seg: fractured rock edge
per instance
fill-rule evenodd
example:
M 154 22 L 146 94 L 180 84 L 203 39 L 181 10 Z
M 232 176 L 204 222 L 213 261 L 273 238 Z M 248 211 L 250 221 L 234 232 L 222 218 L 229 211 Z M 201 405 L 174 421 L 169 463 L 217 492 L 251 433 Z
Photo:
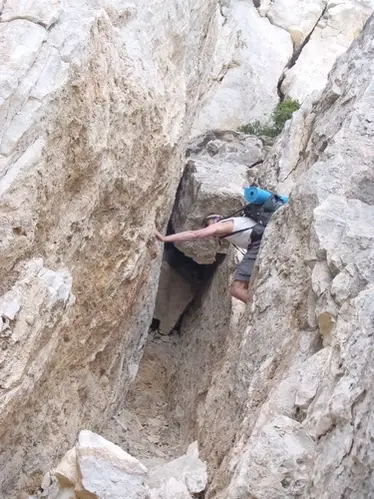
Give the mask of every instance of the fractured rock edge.
M 59 499 L 88 497 L 104 499 L 148 499 L 166 499 L 176 497 L 186 499 L 191 499 L 205 490 L 207 483 L 207 473 L 206 466 L 199 458 L 197 442 L 192 443 L 188 448 L 185 455 L 166 464 L 155 467 L 148 472 L 147 468 L 137 459 L 133 457 L 114 444 L 99 435 L 87 430 L 81 430 L 76 445 L 66 453 L 56 468 L 47 473 L 43 480 L 40 493 L 32 498 L 42 497 L 49 499 Z

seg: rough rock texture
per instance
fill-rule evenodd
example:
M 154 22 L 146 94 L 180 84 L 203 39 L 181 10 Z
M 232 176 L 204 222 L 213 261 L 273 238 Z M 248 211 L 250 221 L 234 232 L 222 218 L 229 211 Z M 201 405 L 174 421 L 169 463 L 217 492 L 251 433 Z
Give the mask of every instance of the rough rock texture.
M 277 213 L 266 231 L 252 284 L 255 291 L 253 301 L 239 317 L 232 313 L 227 297 L 228 261 L 220 267 L 197 309 L 190 309 L 181 327 L 185 349 L 180 359 L 180 374 L 174 385 L 175 402 L 187 441 L 196 434 L 213 478 L 206 497 L 214 499 L 239 499 L 250 497 L 261 499 L 317 498 L 328 499 L 334 497 L 362 499 L 372 496 L 374 488 L 372 470 L 374 465 L 370 442 L 373 437 L 372 405 L 373 354 L 374 244 L 374 149 L 373 144 L 374 20 L 371 20 L 346 54 L 339 59 L 330 75 L 328 85 L 319 101 L 300 111 L 286 131 L 290 142 L 288 176 L 294 183 L 289 205 Z M 275 157 L 264 164 L 263 176 L 274 178 Z M 283 176 L 287 165 L 283 163 L 278 170 Z
M 124 451 L 116 445 L 93 432 L 81 430 L 76 446 L 69 450 L 57 467 L 44 477 L 39 496 L 49 499 L 156 499 L 189 499 L 204 491 L 207 483 L 206 465 L 199 459 L 197 441 L 190 445 L 185 455 L 166 464 L 157 466 L 148 474 L 148 470 L 141 462 Z
M 190 442 L 180 446 L 180 428 L 178 423 L 170 419 L 171 409 L 169 401 L 170 387 L 173 382 L 173 373 L 176 367 L 175 361 L 178 356 L 179 338 L 178 334 L 166 335 L 161 335 L 156 331 L 150 331 L 136 378 L 127 395 L 124 406 L 102 427 L 102 435 L 115 443 L 132 455 L 141 460 L 149 469 L 156 464 L 163 464 L 183 454 Z
M 179 488 L 185 487 L 189 497 L 195 496 L 205 490 L 207 482 L 207 471 L 206 464 L 199 459 L 199 455 L 197 442 L 195 442 L 188 447 L 186 454 L 164 465 L 155 467 L 149 474 L 147 481 L 148 486 L 158 492 L 158 495 L 154 494 L 151 497 L 163 499 L 167 497 L 173 498 L 171 494 L 165 495 L 165 486 L 170 489 L 170 480 L 180 484 Z M 180 498 L 176 494 L 175 498 Z
M 365 22 L 373 10 L 373 5 L 369 0 L 357 1 L 346 0 L 337 2 L 333 0 L 325 2 L 323 13 L 311 34 L 310 39 L 303 48 L 295 64 L 285 72 L 285 77 L 281 86 L 282 93 L 296 99 L 301 102 L 314 91 L 323 90 L 327 82 L 327 76 L 338 56 L 344 53 L 361 31 Z
M 188 150 L 189 158 L 178 192 L 172 218 L 173 227 L 176 232 L 183 230 L 196 229 L 204 226 L 204 220 L 209 214 L 216 213 L 224 215 L 228 215 L 243 206 L 243 185 L 249 182 L 252 167 L 263 160 L 264 150 L 261 140 L 253 136 L 246 136 L 240 133 L 229 131 L 221 132 L 210 132 L 198 138 Z M 225 244 L 220 245 L 216 240 L 210 239 L 197 242 L 176 244 L 180 250 L 200 264 L 213 263 L 217 252 L 226 252 L 227 248 Z
M 81 430 L 76 447 L 68 451 L 56 469 L 52 471 L 52 476 L 56 477 L 60 485 L 59 495 L 66 494 L 68 490 L 75 497 L 97 497 L 101 499 L 112 499 L 126 497 L 130 499 L 147 498 L 148 490 L 144 483 L 148 470 L 136 459 L 125 452 L 119 447 L 96 434 L 86 430 Z
M 154 227 L 165 228 L 183 165 L 181 158 L 199 100 L 206 89 L 206 79 L 217 38 L 216 2 L 200 0 L 127 4 L 120 2 L 22 2 L 7 0 L 0 26 L 0 107 L 1 131 L 0 160 L 1 334 L 0 383 L 1 497 L 13 499 L 22 485 L 27 485 L 25 492 L 33 494 L 45 471 L 70 448 L 79 428 L 104 426 L 121 403 L 136 372 L 152 315 L 161 258 L 153 239 Z M 265 499 L 349 497 L 366 498 L 372 494 L 373 455 L 367 442 L 372 439 L 373 238 L 373 91 L 374 21 L 369 22 L 363 35 L 337 64 L 320 101 L 309 100 L 295 116 L 264 167 L 263 177 L 292 193 L 290 205 L 276 214 L 266 233 L 253 282 L 255 293 L 252 305 L 244 310 L 228 296 L 234 261 L 231 252 L 189 310 L 182 326 L 183 346 L 172 385 L 167 386 L 185 444 L 197 438 L 213 473 L 207 499 L 239 499 L 252 496 Z M 262 145 L 256 138 L 220 132 L 190 150 L 190 164 L 180 188 L 173 224 L 175 229 L 199 226 L 209 211 L 231 210 L 240 204 L 242 183 L 250 177 L 252 164 L 262 158 Z M 281 41 L 291 36 L 258 16 L 250 2 L 238 1 L 235 8 L 237 22 L 247 27 L 250 15 L 273 33 L 282 33 Z M 159 499 L 191 496 L 187 481 L 173 476 L 153 493 Z M 272 93 L 280 64 L 272 56 L 283 44 L 275 37 L 268 57 Z M 218 249 L 190 247 L 183 251 L 210 263 Z M 272 98 L 254 72 L 258 93 L 251 93 L 270 109 Z M 241 34 L 235 28 L 237 49 L 246 63 L 248 57 Z M 167 432 L 166 410 L 155 425 L 161 436 Z M 251 54 L 256 52 L 261 35 L 259 28 L 252 39 Z M 216 108 L 207 92 L 204 110 Z M 234 106 L 234 93 L 220 101 Z M 148 407 L 143 403 L 144 420 L 151 420 Z M 343 13 L 346 2 L 330 8 Z M 77 476 L 64 474 L 68 486 Z M 75 497 L 67 489 L 59 499 Z M 288 136 L 288 150 L 281 149 Z M 244 106 L 241 99 L 234 114 Z
M 119 1 L 50 2 L 7 0 L 0 25 L 0 249 L 1 342 L 0 381 L 1 498 L 14 498 L 20 485 L 28 483 L 27 491 L 32 492 L 33 483 L 71 446 L 79 426 L 95 428 L 107 420 L 124 397 L 129 383 L 134 377 L 153 311 L 160 262 L 153 236 L 155 225 L 161 230 L 166 225 L 183 166 L 182 156 L 199 95 L 204 88 L 204 73 L 209 64 L 216 38 L 215 1 L 182 1 L 127 4 Z
M 130 499 L 142 497 L 146 498 L 147 492 L 144 482 L 147 473 L 147 469 L 136 459 L 131 456 L 115 445 L 96 434 L 84 430 L 80 432 L 77 447 L 77 461 L 79 465 L 81 480 L 79 487 L 103 499 L 111 499 L 127 497 Z

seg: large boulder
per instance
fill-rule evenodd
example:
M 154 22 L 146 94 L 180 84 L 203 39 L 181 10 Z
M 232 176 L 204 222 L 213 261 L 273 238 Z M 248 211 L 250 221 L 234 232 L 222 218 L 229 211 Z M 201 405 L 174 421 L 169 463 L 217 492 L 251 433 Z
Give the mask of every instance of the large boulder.
M 46 475 L 43 480 L 40 492 L 37 497 L 49 499 L 185 499 L 191 499 L 205 490 L 207 483 L 207 476 L 206 465 L 199 458 L 197 441 L 188 447 L 186 454 L 168 463 L 156 466 L 148 472 L 147 468 L 138 460 L 113 443 L 88 430 L 81 430 L 76 445 L 68 451 L 56 468 Z
M 172 216 L 173 229 L 177 232 L 184 230 L 203 228 L 206 217 L 210 214 L 217 213 L 226 216 L 244 206 L 243 185 L 248 183 L 251 177 L 253 167 L 262 162 L 264 155 L 264 149 L 262 141 L 256 137 L 230 131 L 208 132 L 199 138 L 189 147 L 187 165 L 178 191 L 175 205 Z M 181 243 L 176 245 L 181 251 L 201 264 L 214 263 L 217 252 L 226 253 L 228 245 L 212 239 Z

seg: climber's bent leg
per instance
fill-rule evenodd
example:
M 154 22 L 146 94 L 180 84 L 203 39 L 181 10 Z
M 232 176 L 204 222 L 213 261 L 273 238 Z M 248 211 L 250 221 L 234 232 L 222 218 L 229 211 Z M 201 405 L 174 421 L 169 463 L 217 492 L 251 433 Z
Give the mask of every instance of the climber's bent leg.
M 239 264 L 236 271 L 235 275 L 234 280 L 231 287 L 231 292 L 232 296 L 246 303 L 250 300 L 251 294 L 249 291 L 249 283 L 260 245 L 259 241 L 249 247 L 241 262 Z
M 238 280 L 234 280 L 231 287 L 231 295 L 245 303 L 246 303 L 250 300 L 249 285 L 249 281 L 246 281 L 248 282 Z

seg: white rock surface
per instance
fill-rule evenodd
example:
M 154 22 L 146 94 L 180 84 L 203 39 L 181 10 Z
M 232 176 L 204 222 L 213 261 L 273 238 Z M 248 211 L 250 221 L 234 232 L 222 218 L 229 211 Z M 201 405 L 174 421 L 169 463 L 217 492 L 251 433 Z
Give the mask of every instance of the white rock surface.
M 92 427 L 105 423 L 123 400 L 129 385 L 135 376 L 153 311 L 162 252 L 154 239 L 155 226 L 160 230 L 166 226 L 183 167 L 182 157 L 200 93 L 206 88 L 205 74 L 212 56 L 218 28 L 213 16 L 216 8 L 215 0 L 128 3 L 121 1 L 82 1 L 6 0 L 0 25 L 0 290 L 1 311 L 0 410 L 1 470 L 0 497 L 13 499 L 22 487 L 32 492 L 36 476 L 41 475 L 69 449 L 82 422 Z
M 59 483 L 62 488 L 67 487 L 74 487 L 78 483 L 79 479 L 79 470 L 78 466 L 77 457 L 76 447 L 74 447 L 68 451 L 62 459 L 56 468 L 52 470 L 53 475 L 56 477 Z M 45 488 L 42 484 L 42 488 Z
M 151 490 L 150 495 L 150 499 L 191 499 L 192 497 L 189 492 L 185 484 L 182 482 L 172 477 L 163 485 L 159 488 Z
M 326 3 L 326 9 L 313 32 L 309 41 L 303 48 L 301 53 L 294 66 L 285 72 L 285 77 L 280 88 L 284 94 L 296 99 L 301 102 L 314 91 L 322 91 L 327 83 L 327 76 L 337 58 L 346 51 L 352 42 L 360 33 L 366 21 L 372 12 L 373 6 L 369 0 L 357 1 L 346 0 L 338 2 L 331 0 Z
M 370 0 L 344 0 L 337 2 L 333 0 L 262 0 L 258 2 L 239 0 L 220 1 L 217 10 L 217 20 L 221 25 L 210 69 L 210 85 L 208 91 L 203 94 L 201 102 L 202 106 L 195 121 L 192 134 L 196 136 L 208 130 L 229 128 L 234 130 L 244 124 L 258 120 L 265 124 L 279 101 L 278 87 L 281 82 L 281 93 L 303 102 L 308 95 L 323 89 L 327 82 L 327 76 L 338 56 L 344 53 L 354 39 L 359 35 L 365 22 L 374 9 Z M 258 10 L 253 6 L 259 3 Z
M 169 483 L 170 479 L 174 480 L 174 485 L 179 484 L 179 489 L 183 491 L 183 484 L 189 494 L 197 494 L 204 491 L 206 487 L 208 477 L 206 464 L 199 459 L 198 444 L 199 443 L 195 442 L 189 446 L 185 455 L 178 458 L 171 462 L 151 470 L 146 483 L 153 489 L 159 489 L 160 499 L 164 496 L 160 493 L 164 483 Z
M 116 445 L 106 440 L 102 437 L 87 430 L 80 431 L 77 447 L 77 455 L 81 479 L 81 485 L 84 490 L 96 495 L 99 499 L 122 499 L 125 497 L 129 499 L 139 499 L 147 497 L 147 489 L 144 485 L 144 480 L 148 470 L 136 459 L 128 454 Z
M 87 430 L 82 430 L 79 434 L 78 442 L 64 457 L 52 474 L 57 480 L 45 484 L 43 480 L 41 497 L 49 499 L 83 499 L 87 498 L 108 499 L 190 499 L 205 489 L 207 482 L 207 473 L 206 466 L 199 458 L 197 441 L 190 445 L 185 455 L 169 463 L 154 467 L 147 479 L 147 469 L 141 462 L 124 451 L 120 447 L 105 439 L 99 435 Z
M 285 67 L 292 54 L 292 43 L 290 35 L 284 30 L 273 25 L 266 19 L 259 16 L 252 2 L 243 0 L 231 0 L 220 3 L 220 10 L 217 5 L 217 19 L 221 25 L 212 62 L 212 67 L 210 75 L 210 88 L 203 98 L 201 109 L 194 124 L 193 131 L 194 136 L 211 129 L 234 129 L 257 118 L 262 122 L 266 122 L 278 102 L 277 85 Z
M 267 17 L 273 25 L 278 26 L 286 30 L 290 33 L 295 49 L 299 46 L 313 29 L 317 23 L 326 5 L 326 0 L 262 0 L 258 10 L 261 15 Z
M 61 0 L 39 1 L 37 2 L 33 0 L 6 0 L 1 15 L 2 21 L 11 21 L 17 19 L 24 19 L 43 26 L 48 29 L 54 23 L 58 20 L 62 10 L 61 7 Z

